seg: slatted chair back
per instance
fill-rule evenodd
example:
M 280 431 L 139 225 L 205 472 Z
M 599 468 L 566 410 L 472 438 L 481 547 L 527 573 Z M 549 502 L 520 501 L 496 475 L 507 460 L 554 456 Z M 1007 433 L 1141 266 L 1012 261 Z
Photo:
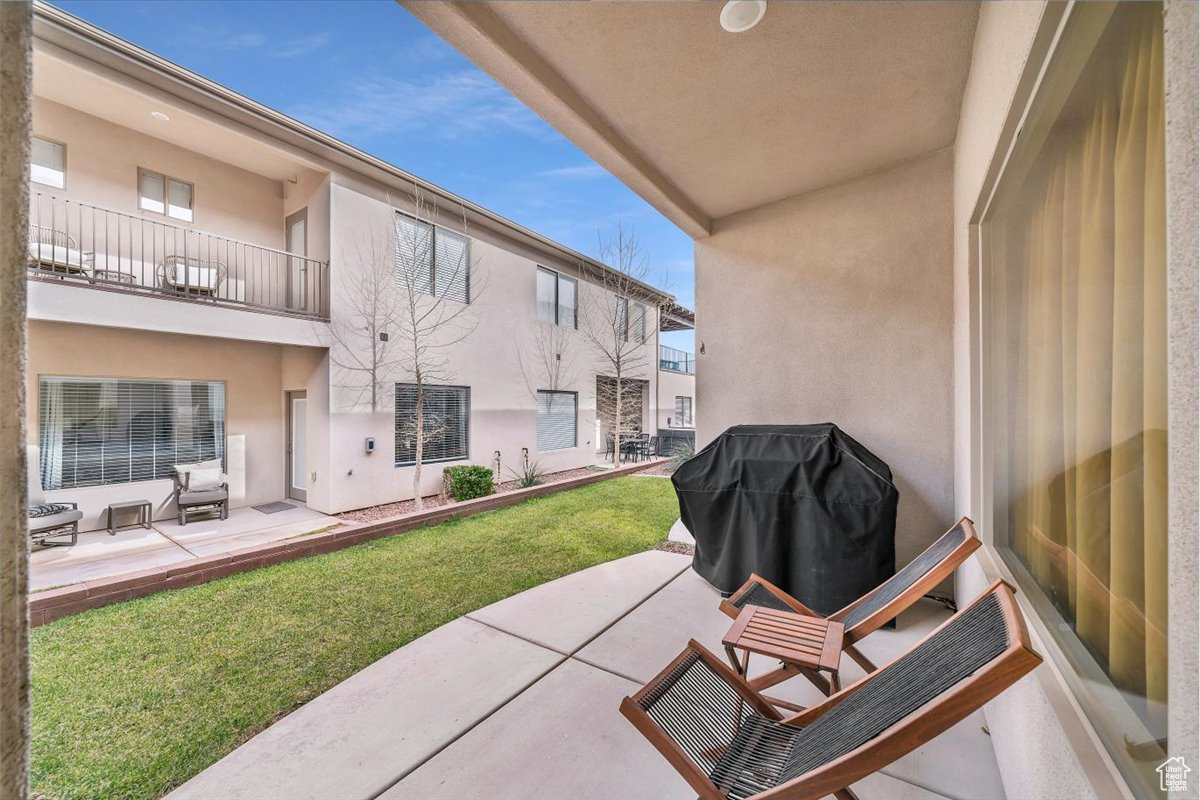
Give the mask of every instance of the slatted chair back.
M 621 706 L 623 712 L 704 798 L 800 800 L 828 795 L 852 796 L 847 787 L 910 752 L 970 715 L 1042 661 L 1029 645 L 1028 635 L 1010 587 L 999 582 L 894 662 L 804 712 L 781 719 L 742 680 L 694 641 L 672 665 Z M 739 696 L 747 701 L 738 714 L 732 711 Z M 670 697 L 669 712 L 658 707 L 664 697 Z M 714 678 L 722 679 L 729 688 L 713 688 Z M 683 676 L 704 674 L 704 681 Z M 692 672 L 702 665 L 708 673 Z
M 65 232 L 49 227 L 29 224 L 29 242 L 33 244 L 39 244 L 70 249 L 77 249 L 76 239 Z

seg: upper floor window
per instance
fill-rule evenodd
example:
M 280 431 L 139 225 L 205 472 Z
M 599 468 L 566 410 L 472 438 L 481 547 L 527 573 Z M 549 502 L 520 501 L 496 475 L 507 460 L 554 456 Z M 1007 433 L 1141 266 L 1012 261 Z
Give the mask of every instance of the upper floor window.
M 396 213 L 396 258 L 397 282 L 402 285 L 411 284 L 411 288 L 415 291 L 464 303 L 470 303 L 470 241 L 468 237 L 411 217 L 401 213 Z M 411 280 L 405 280 L 405 276 L 411 276 Z
M 572 328 L 576 327 L 578 286 L 576 280 L 540 266 L 537 270 L 537 306 L 538 316 L 541 321 L 556 325 Z
M 225 441 L 225 383 L 213 381 L 164 380 L 45 376 L 39 379 L 39 464 L 44 490 L 51 490 L 171 478 L 174 465 L 223 459 Z
M 139 209 L 161 214 L 187 222 L 193 221 L 194 189 L 193 184 L 143 169 L 138 170 Z
M 617 329 L 623 331 L 624 341 L 644 342 L 646 338 L 646 306 L 626 298 L 617 298 Z
M 30 179 L 34 182 L 55 188 L 61 189 L 65 187 L 65 145 L 60 143 L 38 137 L 33 137 L 31 150 L 30 173 Z

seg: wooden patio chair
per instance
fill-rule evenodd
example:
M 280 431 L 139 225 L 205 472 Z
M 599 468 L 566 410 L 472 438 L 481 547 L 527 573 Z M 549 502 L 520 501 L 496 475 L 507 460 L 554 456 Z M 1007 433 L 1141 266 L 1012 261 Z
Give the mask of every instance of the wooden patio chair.
M 804 711 L 784 717 L 716 656 L 694 641 L 657 676 L 621 705 L 621 711 L 704 800 L 808 800 L 832 794 L 840 800 L 855 800 L 850 785 L 888 765 L 942 733 L 984 705 L 1038 665 L 1043 659 L 1031 649 L 1024 621 L 1009 586 L 1000 581 L 893 662 Z
M 944 580 L 981 545 L 970 518 L 964 517 L 927 549 L 901 569 L 891 578 L 854 602 L 826 617 L 810 609 L 786 592 L 756 574 L 752 574 L 745 584 L 720 604 L 721 611 L 736 619 L 745 605 L 756 605 L 839 622 L 845 626 L 844 652 L 869 673 L 877 667 L 853 645 L 896 617 Z

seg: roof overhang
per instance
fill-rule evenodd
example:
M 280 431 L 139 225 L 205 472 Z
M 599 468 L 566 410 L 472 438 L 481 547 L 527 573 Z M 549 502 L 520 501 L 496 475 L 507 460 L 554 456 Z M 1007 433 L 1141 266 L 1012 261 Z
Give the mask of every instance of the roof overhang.
M 660 332 L 667 332 L 689 330 L 695 330 L 695 315 L 693 311 L 675 303 L 671 303 L 660 312 Z

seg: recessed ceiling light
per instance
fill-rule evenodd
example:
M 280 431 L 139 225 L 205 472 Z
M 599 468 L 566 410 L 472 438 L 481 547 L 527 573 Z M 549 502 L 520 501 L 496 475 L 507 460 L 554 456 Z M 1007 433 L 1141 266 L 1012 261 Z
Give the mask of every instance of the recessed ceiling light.
M 166 114 L 160 111 L 150 111 L 150 116 L 157 120 L 164 121 L 169 121 L 170 117 Z
M 754 27 L 764 16 L 766 9 L 766 0 L 729 0 L 724 5 L 720 14 L 720 24 L 727 32 L 736 33 L 744 32 Z

